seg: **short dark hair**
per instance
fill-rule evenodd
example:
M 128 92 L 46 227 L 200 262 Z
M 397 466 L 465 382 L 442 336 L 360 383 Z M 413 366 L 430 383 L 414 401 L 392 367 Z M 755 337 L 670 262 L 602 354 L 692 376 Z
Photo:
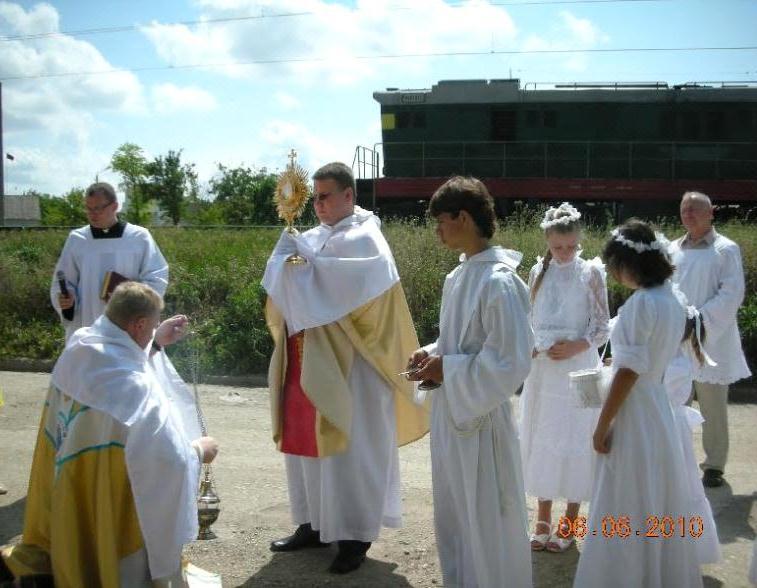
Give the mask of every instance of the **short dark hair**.
M 326 180 L 330 179 L 335 181 L 341 190 L 345 190 L 351 187 L 353 194 L 353 200 L 357 196 L 355 180 L 351 168 L 342 162 L 331 162 L 319 168 L 312 176 L 312 180 Z
M 670 262 L 667 251 L 654 249 L 640 252 L 620 242 L 613 236 L 606 242 L 602 254 L 602 258 L 608 269 L 616 278 L 623 271 L 641 287 L 649 288 L 663 284 L 673 273 L 675 268 Z M 652 227 L 647 223 L 638 219 L 630 219 L 617 229 L 621 236 L 635 243 L 650 244 L 656 240 L 656 234 Z
M 85 192 L 85 198 L 91 196 L 102 195 L 110 203 L 116 202 L 117 199 L 115 191 L 112 185 L 106 182 L 98 182 L 90 185 Z
M 491 239 L 496 229 L 496 217 L 494 207 L 494 202 L 486 186 L 478 179 L 471 177 L 453 176 L 435 191 L 429 203 L 428 214 L 435 218 L 444 213 L 448 213 L 456 218 L 463 209 L 470 215 L 484 238 Z

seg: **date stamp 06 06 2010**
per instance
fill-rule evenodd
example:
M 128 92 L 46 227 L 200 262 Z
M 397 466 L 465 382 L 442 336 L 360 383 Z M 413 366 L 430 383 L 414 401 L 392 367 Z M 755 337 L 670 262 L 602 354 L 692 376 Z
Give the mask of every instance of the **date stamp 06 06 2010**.
M 573 536 L 577 538 L 583 538 L 588 535 L 593 536 L 601 536 L 608 539 L 625 539 L 631 537 L 670 539 L 674 537 L 684 537 L 698 538 L 702 536 L 704 531 L 703 520 L 701 516 L 680 516 L 676 517 L 668 515 L 664 516 L 651 515 L 647 516 L 644 527 L 635 529 L 632 523 L 632 517 L 625 515 L 616 516 L 604 515 L 601 519 L 599 528 L 589 528 L 586 517 L 581 515 L 573 519 L 564 516 L 560 517 L 556 534 L 561 537 L 566 538 Z

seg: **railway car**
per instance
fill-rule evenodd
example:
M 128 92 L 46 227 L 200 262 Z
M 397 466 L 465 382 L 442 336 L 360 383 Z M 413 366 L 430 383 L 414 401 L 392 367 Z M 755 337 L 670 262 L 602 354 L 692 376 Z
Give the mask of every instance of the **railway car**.
M 757 83 L 692 83 L 670 86 L 666 83 L 559 84 L 543 88 L 534 84 L 521 86 L 519 79 L 441 81 L 429 89 L 407 90 L 391 88 L 372 94 L 380 106 L 383 141 L 372 148 L 358 147 L 355 162 L 360 179 L 360 200 L 387 213 L 419 214 L 435 188 L 453 173 L 480 177 L 488 186 L 502 215 L 507 213 L 515 202 L 551 202 L 568 200 L 588 206 L 608 203 L 619 217 L 642 213 L 646 215 L 675 213 L 682 192 L 693 188 L 706 192 L 720 205 L 739 207 L 741 215 L 757 207 Z

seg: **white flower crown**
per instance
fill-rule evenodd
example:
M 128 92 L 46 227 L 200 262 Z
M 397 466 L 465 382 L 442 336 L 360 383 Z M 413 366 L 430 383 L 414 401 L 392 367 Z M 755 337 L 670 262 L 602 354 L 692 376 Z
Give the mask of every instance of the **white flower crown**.
M 638 254 L 647 251 L 659 251 L 664 253 L 668 248 L 669 242 L 665 236 L 661 233 L 655 231 L 655 240 L 650 243 L 645 243 L 631 240 L 623 236 L 617 227 L 611 233 L 614 240 L 629 248 L 634 249 Z
M 550 207 L 546 212 L 543 220 L 539 225 L 541 229 L 545 230 L 557 225 L 567 225 L 577 221 L 581 218 L 581 214 L 577 209 L 566 202 L 565 202 L 557 207 Z M 553 217 L 559 212 L 563 212 L 564 211 L 570 214 L 555 218 Z

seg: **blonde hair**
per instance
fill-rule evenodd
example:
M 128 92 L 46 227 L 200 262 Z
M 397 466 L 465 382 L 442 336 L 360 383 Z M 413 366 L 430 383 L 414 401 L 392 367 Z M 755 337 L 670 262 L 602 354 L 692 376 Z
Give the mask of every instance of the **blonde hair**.
M 163 308 L 163 301 L 160 295 L 149 286 L 138 282 L 128 281 L 118 285 L 113 292 L 104 312 L 107 318 L 120 327 L 125 328 L 131 321 L 141 318 L 153 316 L 160 313 Z
M 544 229 L 545 237 L 554 232 L 562 234 L 568 234 L 581 231 L 580 215 L 575 209 L 566 203 L 556 208 L 552 207 L 546 212 L 544 220 L 540 226 Z M 552 259 L 552 251 L 548 248 L 542 260 L 542 266 L 541 270 L 535 279 L 530 292 L 530 298 L 532 305 L 535 300 L 537 294 L 542 284 L 545 275 Z M 565 221 L 558 221 L 562 218 L 569 219 Z

